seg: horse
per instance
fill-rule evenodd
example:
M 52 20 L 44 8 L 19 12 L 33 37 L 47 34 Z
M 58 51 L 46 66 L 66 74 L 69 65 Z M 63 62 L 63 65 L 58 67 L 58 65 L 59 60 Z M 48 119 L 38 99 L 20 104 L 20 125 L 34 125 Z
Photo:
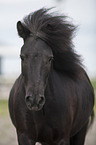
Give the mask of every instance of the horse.
M 94 105 L 94 91 L 88 76 L 83 67 L 80 56 L 75 52 L 73 43 L 72 41 L 73 35 L 76 31 L 76 26 L 70 22 L 66 20 L 67 16 L 53 13 L 49 12 L 51 9 L 42 8 L 28 15 L 21 21 L 17 21 L 17 28 L 19 36 L 23 38 L 24 44 L 21 48 L 20 56 L 21 60 L 21 73 L 15 82 L 10 92 L 9 103 L 9 110 L 11 119 L 14 126 L 15 126 L 19 145 L 35 145 L 37 141 L 43 145 L 84 145 L 86 134 L 90 123 L 90 119 L 92 120 L 93 109 Z

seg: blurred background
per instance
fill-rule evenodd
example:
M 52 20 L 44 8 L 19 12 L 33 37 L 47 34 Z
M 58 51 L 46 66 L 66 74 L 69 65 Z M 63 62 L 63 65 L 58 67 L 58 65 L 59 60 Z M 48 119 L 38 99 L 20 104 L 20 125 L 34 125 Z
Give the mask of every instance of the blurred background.
M 96 0 L 0 0 L 0 145 L 5 145 L 9 144 L 16 145 L 17 143 L 15 131 L 15 129 L 11 123 L 11 122 L 8 111 L 8 99 L 10 90 L 15 80 L 19 75 L 21 71 L 21 67 L 20 63 L 21 63 L 19 55 L 20 53 L 20 49 L 23 43 L 22 39 L 18 37 L 16 28 L 16 24 L 18 20 L 22 20 L 24 16 L 25 16 L 31 12 L 33 12 L 43 7 L 49 8 L 51 7 L 55 7 L 53 11 L 57 11 L 58 13 L 66 15 L 70 17 L 70 21 L 76 25 L 78 25 L 78 29 L 76 37 L 73 40 L 75 47 L 74 49 L 82 56 L 83 64 L 85 65 L 85 69 L 87 72 L 90 78 L 96 93 Z M 96 145 L 96 118 L 95 120 L 92 127 L 89 132 L 86 139 L 86 145 Z

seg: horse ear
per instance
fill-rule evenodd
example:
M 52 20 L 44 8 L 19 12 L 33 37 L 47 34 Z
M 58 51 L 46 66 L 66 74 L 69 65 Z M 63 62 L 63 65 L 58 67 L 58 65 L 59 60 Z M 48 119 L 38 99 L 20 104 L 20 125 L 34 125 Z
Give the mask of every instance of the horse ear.
M 23 38 L 24 39 L 25 39 L 30 35 L 30 31 L 23 25 L 22 25 L 21 21 L 18 21 L 17 24 L 17 29 L 19 36 Z

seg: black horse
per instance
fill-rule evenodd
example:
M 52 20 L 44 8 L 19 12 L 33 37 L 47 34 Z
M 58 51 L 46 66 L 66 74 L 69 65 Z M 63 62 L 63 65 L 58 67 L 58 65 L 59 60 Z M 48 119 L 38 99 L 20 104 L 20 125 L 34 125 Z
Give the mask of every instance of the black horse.
M 37 142 L 39 142 L 43 145 L 84 145 L 84 141 L 90 118 L 92 118 L 91 114 L 92 115 L 94 103 L 94 94 L 92 86 L 88 77 L 82 66 L 79 56 L 74 52 L 72 42 L 73 32 L 77 29 L 74 25 L 66 21 L 66 16 L 57 16 L 52 13 L 50 14 L 47 12 L 50 10 L 44 8 L 28 15 L 22 22 L 20 20 L 17 24 L 17 27 L 19 36 L 23 38 L 24 44 L 21 49 L 21 54 L 20 54 L 22 66 L 22 73 L 16 81 L 10 93 L 9 104 L 9 109 L 11 118 L 13 123 L 16 128 L 18 139 L 19 145 L 33 145 Z

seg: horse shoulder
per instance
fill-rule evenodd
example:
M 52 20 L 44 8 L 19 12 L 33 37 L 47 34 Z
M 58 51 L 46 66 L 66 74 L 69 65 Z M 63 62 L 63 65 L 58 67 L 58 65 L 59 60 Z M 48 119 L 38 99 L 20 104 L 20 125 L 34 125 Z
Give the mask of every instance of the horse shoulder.
M 19 81 L 20 82 L 22 78 L 21 74 L 18 78 L 18 80 L 17 78 L 11 89 L 9 96 L 8 104 L 9 108 L 9 112 L 12 122 L 14 125 L 15 127 L 16 125 L 15 121 L 14 108 L 16 97 L 18 95 L 16 95 L 18 92 L 18 87 L 20 87 Z
M 93 88 L 89 79 L 86 73 L 83 69 L 81 69 L 79 75 L 78 74 L 78 78 L 75 83 L 75 84 L 77 99 L 77 106 L 75 115 L 73 124 L 73 128 L 71 134 L 72 135 L 81 129 L 86 123 L 87 122 L 88 122 L 89 117 L 90 117 L 93 110 L 94 102 L 94 93 Z

